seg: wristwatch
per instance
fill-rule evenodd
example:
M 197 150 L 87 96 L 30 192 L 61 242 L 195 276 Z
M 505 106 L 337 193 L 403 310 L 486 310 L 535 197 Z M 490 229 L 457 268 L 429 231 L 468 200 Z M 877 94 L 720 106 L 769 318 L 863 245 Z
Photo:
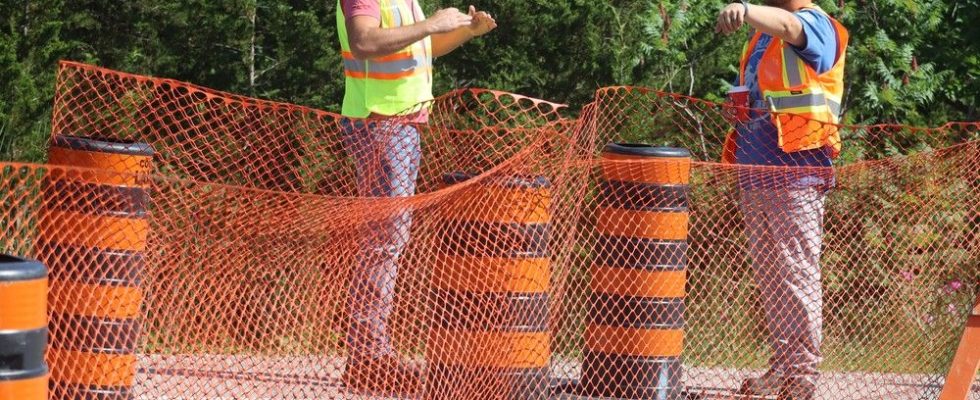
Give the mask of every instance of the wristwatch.
M 742 0 L 741 2 L 744 8 L 743 18 L 747 17 L 749 8 L 749 5 L 748 0 Z

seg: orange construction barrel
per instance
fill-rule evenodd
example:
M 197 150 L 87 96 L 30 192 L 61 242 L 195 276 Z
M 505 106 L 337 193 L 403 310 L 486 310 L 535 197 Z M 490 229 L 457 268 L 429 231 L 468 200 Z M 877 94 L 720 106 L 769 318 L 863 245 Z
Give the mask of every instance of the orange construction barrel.
M 581 387 L 586 395 L 622 399 L 683 399 L 681 358 L 683 346 L 688 218 L 688 189 L 691 159 L 688 150 L 631 144 L 608 144 L 602 154 L 597 230 L 596 259 L 591 269 L 591 294 L 586 331 Z
M 47 340 L 47 271 L 42 263 L 0 254 L 0 400 L 47 400 L 48 390 L 48 370 L 44 357 Z
M 549 365 L 551 336 L 548 324 L 550 277 L 551 270 L 548 249 L 551 192 L 549 180 L 542 177 L 507 176 L 490 178 L 471 188 L 461 189 L 461 195 L 445 208 L 439 239 L 440 252 L 436 257 L 433 273 L 432 310 L 426 347 L 429 367 L 425 399 L 484 400 L 545 400 L 549 393 Z M 444 177 L 444 182 L 449 185 L 469 180 L 472 176 L 455 172 Z
M 51 304 L 49 361 L 51 366 L 52 400 L 92 399 L 109 400 L 131 399 L 136 370 L 136 351 L 141 332 L 140 310 L 144 296 L 140 284 L 149 225 L 147 218 L 148 188 L 145 175 L 152 171 L 153 149 L 145 143 L 118 143 L 77 137 L 55 136 L 49 151 L 49 164 L 79 168 L 53 168 L 44 186 L 44 197 L 40 228 L 38 252 L 51 270 L 51 288 L 49 298 Z

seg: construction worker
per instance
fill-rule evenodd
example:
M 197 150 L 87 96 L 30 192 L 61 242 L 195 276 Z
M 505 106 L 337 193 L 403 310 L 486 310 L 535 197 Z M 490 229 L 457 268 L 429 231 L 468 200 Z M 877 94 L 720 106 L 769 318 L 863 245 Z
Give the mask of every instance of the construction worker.
M 417 0 L 338 0 L 337 23 L 342 50 L 346 84 L 342 110 L 345 147 L 356 163 L 358 194 L 363 197 L 401 197 L 414 195 L 421 152 L 417 125 L 427 123 L 427 108 L 419 105 L 432 99 L 432 58 L 447 54 L 473 38 L 486 34 L 496 28 L 496 21 L 488 14 L 470 6 L 468 14 L 453 8 L 442 9 L 426 20 Z M 360 232 L 359 252 L 349 288 L 348 309 L 351 318 L 346 338 L 349 355 L 343 379 L 348 390 L 382 393 L 410 394 L 419 390 L 420 371 L 397 358 L 391 343 L 388 324 L 392 308 L 399 256 L 408 242 L 411 219 L 410 211 L 402 211 L 365 223 Z
M 748 252 L 764 309 L 773 353 L 768 372 L 741 385 L 740 394 L 752 396 L 776 395 L 779 400 L 812 399 L 815 395 L 822 340 L 822 295 L 820 261 L 826 191 L 833 185 L 832 161 L 841 149 L 838 126 L 844 82 L 845 53 L 849 35 L 844 27 L 809 0 L 764 0 L 765 5 L 753 5 L 745 1 L 729 4 L 718 14 L 716 33 L 733 34 L 746 24 L 750 25 L 749 40 L 743 51 L 737 85 L 748 88 L 747 104 L 733 104 L 754 109 L 736 118 L 735 128 L 726 141 L 723 161 L 745 165 L 773 166 L 782 168 L 740 168 L 741 207 L 748 239 Z

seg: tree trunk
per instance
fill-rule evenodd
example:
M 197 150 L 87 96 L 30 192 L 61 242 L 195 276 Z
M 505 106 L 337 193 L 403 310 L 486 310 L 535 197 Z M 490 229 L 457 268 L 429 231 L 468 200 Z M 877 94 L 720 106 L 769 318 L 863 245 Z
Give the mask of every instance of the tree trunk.
M 256 54 L 256 30 L 257 8 L 257 0 L 251 7 L 249 18 L 250 18 L 251 29 L 250 46 L 248 59 L 249 75 L 249 86 L 250 90 L 254 95 L 255 91 L 255 85 L 257 77 L 256 74 L 255 62 Z
M 30 22 L 30 0 L 25 0 L 24 15 L 24 20 L 23 33 L 25 40 L 29 32 Z

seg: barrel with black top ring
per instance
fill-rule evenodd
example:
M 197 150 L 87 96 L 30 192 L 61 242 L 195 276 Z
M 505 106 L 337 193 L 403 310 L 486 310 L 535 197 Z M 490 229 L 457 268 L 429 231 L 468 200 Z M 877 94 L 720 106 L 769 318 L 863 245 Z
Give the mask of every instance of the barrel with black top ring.
M 51 284 L 49 299 L 51 309 L 49 362 L 51 367 L 51 392 L 53 400 L 95 399 L 100 400 L 120 400 L 133 398 L 132 388 L 136 373 L 136 351 L 141 332 L 140 312 L 143 296 L 140 279 L 143 268 L 149 224 L 147 217 L 148 189 L 147 175 L 153 168 L 153 149 L 146 143 L 127 143 L 66 136 L 54 136 L 49 151 L 49 164 L 54 164 L 44 185 L 44 198 L 40 223 L 38 253 L 50 268 Z
M 586 333 L 581 387 L 588 396 L 623 399 L 683 399 L 681 354 L 683 350 L 690 155 L 685 149 L 611 143 L 605 147 L 601 157 L 601 173 L 597 227 L 596 259 L 591 269 L 591 294 Z
M 462 190 L 442 210 L 438 242 L 439 248 L 433 268 L 432 304 L 427 345 L 428 370 L 425 399 L 451 399 L 543 400 L 548 398 L 551 336 L 548 325 L 550 277 L 551 269 L 548 248 L 550 224 L 550 183 L 545 177 L 508 176 L 490 177 Z M 461 183 L 473 177 L 463 172 L 444 176 L 445 185 Z
M 48 369 L 44 359 L 47 340 L 47 271 L 44 265 L 38 262 L 7 255 L 0 254 L 0 400 L 48 400 Z

